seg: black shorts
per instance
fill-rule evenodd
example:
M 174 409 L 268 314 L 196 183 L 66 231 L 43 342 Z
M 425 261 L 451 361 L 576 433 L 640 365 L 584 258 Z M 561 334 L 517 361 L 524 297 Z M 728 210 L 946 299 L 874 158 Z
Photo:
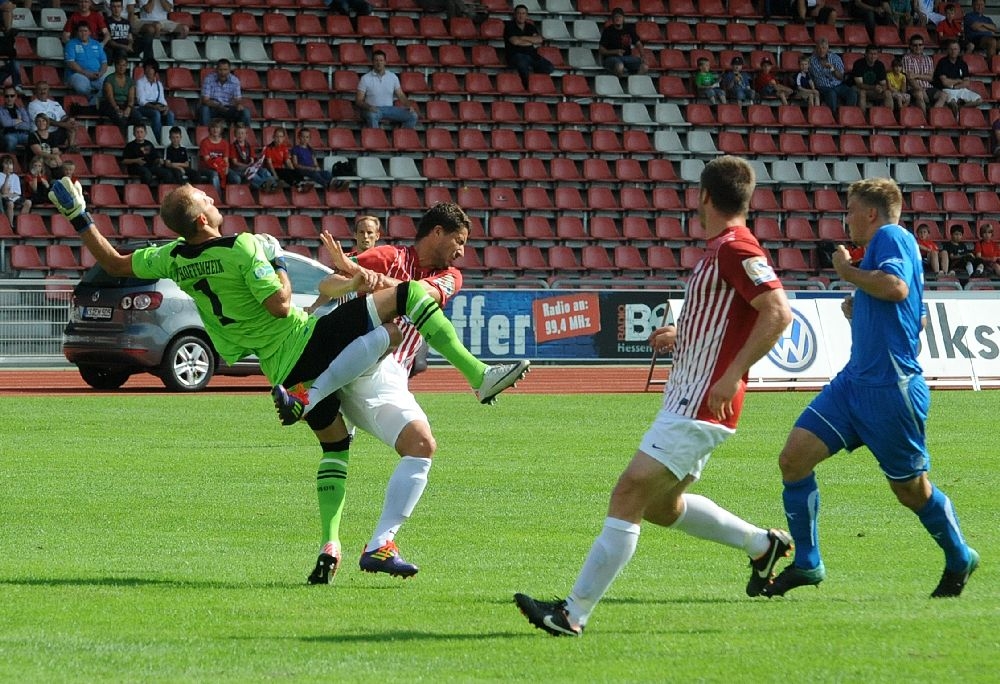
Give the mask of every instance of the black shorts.
M 283 382 L 284 386 L 289 387 L 301 382 L 311 381 L 318 377 L 343 350 L 352 341 L 372 330 L 373 326 L 367 311 L 366 298 L 357 298 L 340 305 L 330 313 L 320 317 L 307 344 L 295 365 Z M 335 420 L 340 408 L 340 399 L 334 394 L 324 399 L 311 409 L 305 418 L 307 422 L 313 430 L 326 428 Z

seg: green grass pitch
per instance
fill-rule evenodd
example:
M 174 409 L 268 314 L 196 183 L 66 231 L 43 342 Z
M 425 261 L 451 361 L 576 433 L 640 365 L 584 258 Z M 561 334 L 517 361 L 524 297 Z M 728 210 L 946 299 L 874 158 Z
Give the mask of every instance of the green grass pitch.
M 0 682 L 448 681 L 843 681 L 876 682 L 996 681 L 1000 634 L 1000 594 L 992 567 L 1000 549 L 995 477 L 997 457 L 996 393 L 935 392 L 928 429 L 933 481 L 952 497 L 969 540 L 982 554 L 982 565 L 960 600 L 928 600 L 943 567 L 943 556 L 912 513 L 896 503 L 867 450 L 840 455 L 820 466 L 822 544 L 828 581 L 770 601 L 746 598 L 747 560 L 739 552 L 645 524 L 636 555 L 597 610 L 583 639 L 556 639 L 530 627 L 511 602 L 515 590 L 543 598 L 566 595 L 605 515 L 608 493 L 660 404 L 659 395 L 504 395 L 496 408 L 479 407 L 470 395 L 423 395 L 440 447 L 424 499 L 397 539 L 405 555 L 422 569 L 411 581 L 360 573 L 356 560 L 379 513 L 395 454 L 364 434 L 354 442 L 344 526 L 345 562 L 332 587 L 311 587 L 304 584 L 318 549 L 314 480 L 318 449 L 307 427 L 280 428 L 265 392 L 232 394 L 11 397 L 0 403 Z M 740 431 L 716 452 L 695 490 L 761 526 L 784 526 L 776 458 L 791 425 L 811 393 L 754 393 L 748 399 Z

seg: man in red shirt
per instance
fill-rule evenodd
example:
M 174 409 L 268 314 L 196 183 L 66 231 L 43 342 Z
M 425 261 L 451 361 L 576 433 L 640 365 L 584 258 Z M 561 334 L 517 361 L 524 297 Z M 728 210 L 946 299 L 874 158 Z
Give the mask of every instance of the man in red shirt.
M 759 528 L 735 516 L 705 497 L 685 492 L 699 477 L 712 451 L 734 433 L 742 407 L 749 368 L 769 351 L 792 320 L 787 297 L 761 246 L 745 225 L 755 182 L 754 171 L 744 159 L 725 155 L 708 162 L 700 176 L 699 217 L 706 234 L 707 248 L 688 281 L 686 300 L 675 327 L 671 325 L 656 331 L 649 342 L 657 349 L 674 349 L 674 364 L 664 392 L 663 406 L 613 491 L 603 529 L 593 545 L 568 598 L 557 602 L 540 601 L 523 594 L 515 594 L 515 602 L 531 624 L 553 635 L 580 636 L 594 608 L 635 552 L 642 520 L 745 551 L 751 559 L 752 574 L 745 591 L 751 596 L 759 595 L 772 576 L 775 563 L 791 549 L 791 536 L 783 530 Z

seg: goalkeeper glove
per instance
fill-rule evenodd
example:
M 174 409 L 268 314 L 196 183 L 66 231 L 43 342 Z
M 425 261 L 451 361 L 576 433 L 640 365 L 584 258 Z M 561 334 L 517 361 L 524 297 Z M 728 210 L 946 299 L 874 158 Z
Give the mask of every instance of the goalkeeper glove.
M 90 214 L 86 210 L 86 204 L 80 183 L 68 177 L 64 177 L 52 183 L 52 188 L 48 194 L 49 198 L 64 217 L 68 219 L 78 233 L 82 234 L 94 223 Z
M 273 236 L 269 234 L 254 234 L 254 238 L 258 241 L 264 253 L 265 257 L 272 265 L 277 270 L 283 270 L 287 272 L 287 266 L 283 251 L 277 239 Z

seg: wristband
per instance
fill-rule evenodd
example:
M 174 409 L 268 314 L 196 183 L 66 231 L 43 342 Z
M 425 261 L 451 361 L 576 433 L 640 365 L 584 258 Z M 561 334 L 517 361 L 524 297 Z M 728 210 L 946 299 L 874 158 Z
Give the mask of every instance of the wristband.
M 79 235 L 87 231 L 94 222 L 92 216 L 86 211 L 84 211 L 69 221 Z
M 284 256 L 280 256 L 272 260 L 271 264 L 275 271 L 281 270 L 287 272 L 287 265 L 286 260 Z

